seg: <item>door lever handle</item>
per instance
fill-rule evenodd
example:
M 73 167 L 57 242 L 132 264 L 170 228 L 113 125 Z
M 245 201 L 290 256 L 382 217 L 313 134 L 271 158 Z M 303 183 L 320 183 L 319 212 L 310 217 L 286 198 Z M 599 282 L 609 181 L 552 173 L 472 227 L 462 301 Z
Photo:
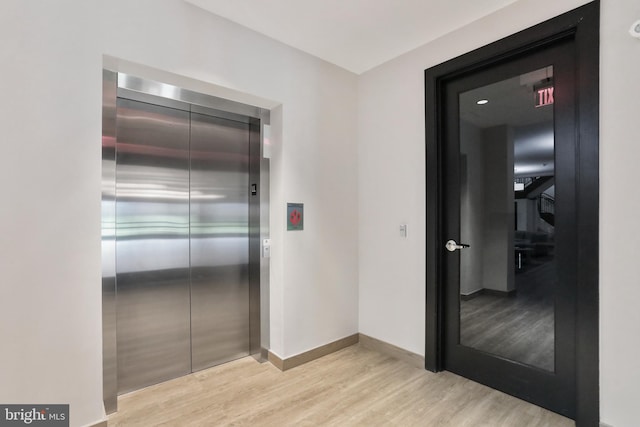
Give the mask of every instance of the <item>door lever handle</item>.
M 470 247 L 470 245 L 462 243 L 458 244 L 455 240 L 450 240 L 446 242 L 445 247 L 448 251 L 453 252 L 457 250 Z

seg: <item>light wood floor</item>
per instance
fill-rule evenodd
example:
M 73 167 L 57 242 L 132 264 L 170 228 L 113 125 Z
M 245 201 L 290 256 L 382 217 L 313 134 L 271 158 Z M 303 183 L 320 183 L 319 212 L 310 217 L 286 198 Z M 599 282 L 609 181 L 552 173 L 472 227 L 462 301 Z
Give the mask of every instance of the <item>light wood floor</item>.
M 122 396 L 119 400 L 119 411 L 109 418 L 108 426 L 243 426 L 468 426 L 479 427 L 518 426 L 574 426 L 573 421 L 520 400 L 447 372 L 434 374 L 376 352 L 355 345 L 283 373 L 269 363 L 260 364 L 252 358 L 245 358 Z

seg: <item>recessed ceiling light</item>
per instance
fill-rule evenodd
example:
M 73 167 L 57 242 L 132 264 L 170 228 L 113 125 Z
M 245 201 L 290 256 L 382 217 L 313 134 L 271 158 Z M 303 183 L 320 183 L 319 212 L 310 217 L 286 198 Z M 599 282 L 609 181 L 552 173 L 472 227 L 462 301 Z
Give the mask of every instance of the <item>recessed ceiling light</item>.
M 479 105 L 483 105 L 488 103 L 489 101 L 486 99 L 480 99 L 482 100 L 478 100 L 477 103 Z

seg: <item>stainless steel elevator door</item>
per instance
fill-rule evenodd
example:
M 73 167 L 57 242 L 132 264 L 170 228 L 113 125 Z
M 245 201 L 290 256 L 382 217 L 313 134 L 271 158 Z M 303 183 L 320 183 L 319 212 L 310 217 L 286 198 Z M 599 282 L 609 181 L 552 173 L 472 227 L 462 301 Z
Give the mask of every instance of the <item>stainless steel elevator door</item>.
M 249 155 L 249 124 L 200 114 L 191 113 L 191 163 L 190 218 L 191 222 L 192 370 L 198 370 L 249 355 Z
M 189 199 L 189 137 L 190 129 L 188 112 L 119 98 L 117 102 L 116 219 L 117 337 L 118 392 L 122 393 L 186 374 L 191 372 L 190 339 Z
M 249 124 L 242 122 L 121 98 L 117 102 L 116 191 L 116 252 L 118 393 L 124 393 L 248 355 L 250 351 L 249 287 Z

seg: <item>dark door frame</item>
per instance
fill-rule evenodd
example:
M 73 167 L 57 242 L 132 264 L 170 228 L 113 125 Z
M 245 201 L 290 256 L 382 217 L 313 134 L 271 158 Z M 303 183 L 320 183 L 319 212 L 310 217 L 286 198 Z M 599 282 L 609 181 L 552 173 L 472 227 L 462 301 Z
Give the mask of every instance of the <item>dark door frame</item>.
M 598 281 L 599 158 L 599 0 L 586 5 L 503 39 L 433 67 L 425 70 L 426 156 L 426 336 L 425 368 L 435 372 L 443 370 L 444 306 L 442 255 L 445 239 L 442 233 L 442 149 L 445 114 L 442 99 L 443 87 L 450 80 L 472 72 L 537 50 L 561 41 L 569 41 L 574 45 L 576 60 L 576 183 L 576 201 L 578 240 L 576 255 L 579 267 L 577 273 L 575 346 L 576 350 L 576 422 L 578 426 L 597 426 L 599 422 L 599 287 Z

